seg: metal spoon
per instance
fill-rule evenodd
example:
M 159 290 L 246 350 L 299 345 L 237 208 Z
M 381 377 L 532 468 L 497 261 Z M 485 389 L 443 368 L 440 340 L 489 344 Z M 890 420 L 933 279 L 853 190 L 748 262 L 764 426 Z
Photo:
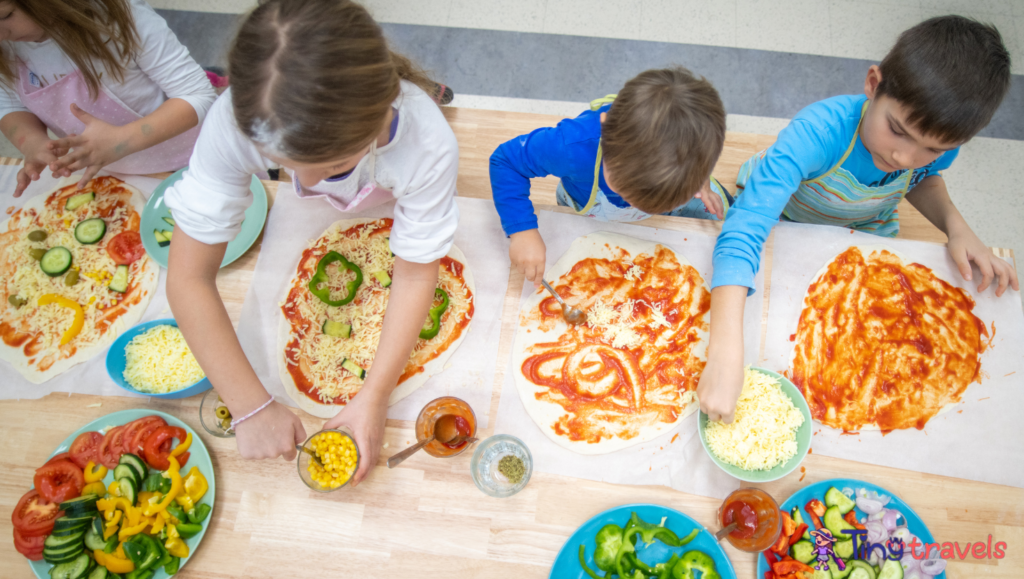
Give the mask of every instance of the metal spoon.
M 562 314 L 567 323 L 574 325 L 580 324 L 586 322 L 586 313 L 576 308 L 570 308 L 546 280 L 540 280 L 544 286 L 556 299 L 562 306 Z
M 459 436 L 457 429 L 456 418 L 454 415 L 444 415 L 436 419 L 433 429 L 433 434 L 425 439 L 395 454 L 386 461 L 389 468 L 393 468 L 434 440 L 436 440 L 444 444 L 448 444 Z
M 724 537 L 728 535 L 735 530 L 738 526 L 737 522 L 733 522 L 728 525 L 716 533 L 715 537 L 717 541 L 721 541 Z
M 317 455 L 313 451 L 302 445 L 296 445 L 296 450 L 304 452 L 310 455 L 312 461 L 314 461 L 320 468 L 324 468 L 323 464 L 322 464 Z

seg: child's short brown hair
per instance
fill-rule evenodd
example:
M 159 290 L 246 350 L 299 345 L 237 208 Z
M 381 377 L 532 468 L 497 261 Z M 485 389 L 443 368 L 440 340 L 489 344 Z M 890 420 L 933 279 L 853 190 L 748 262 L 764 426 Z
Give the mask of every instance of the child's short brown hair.
M 996 27 L 960 16 L 943 16 L 927 20 L 903 32 L 880 66 L 882 79 L 876 92 L 894 99 L 909 110 L 907 121 L 924 133 L 951 143 L 966 142 L 988 124 L 1009 89 L 1011 79 L 1010 56 Z
M 605 165 L 617 192 L 634 207 L 650 214 L 664 213 L 680 206 L 690 200 L 708 178 L 722 150 L 725 136 L 725 111 L 717 91 L 706 79 L 696 77 L 682 66 L 645 71 L 627 82 L 614 101 L 603 124 L 601 141 Z

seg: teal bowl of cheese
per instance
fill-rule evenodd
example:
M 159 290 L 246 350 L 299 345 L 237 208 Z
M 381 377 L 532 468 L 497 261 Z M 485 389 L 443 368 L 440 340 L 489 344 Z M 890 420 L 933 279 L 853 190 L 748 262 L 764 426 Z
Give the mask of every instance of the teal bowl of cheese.
M 111 345 L 106 357 L 106 368 L 109 376 L 115 383 L 127 391 L 139 395 L 167 399 L 185 398 L 202 393 L 212 388 L 212 384 L 199 367 L 180 334 L 176 321 L 168 318 L 138 324 L 124 333 Z
M 812 437 L 812 421 L 809 408 L 800 390 L 785 376 L 762 368 L 749 367 L 745 370 L 744 389 L 737 404 L 736 417 L 731 425 L 710 422 L 706 413 L 700 412 L 698 426 L 701 442 L 708 455 L 723 471 L 742 481 L 759 483 L 777 480 L 793 472 L 808 454 Z

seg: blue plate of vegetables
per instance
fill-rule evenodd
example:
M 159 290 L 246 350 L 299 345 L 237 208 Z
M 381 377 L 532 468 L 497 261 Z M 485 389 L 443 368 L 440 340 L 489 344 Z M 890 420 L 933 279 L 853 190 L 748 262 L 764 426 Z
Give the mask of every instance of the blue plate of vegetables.
M 780 506 L 783 518 L 783 532 L 773 548 L 758 556 L 757 578 L 763 577 L 788 578 L 788 574 L 776 572 L 794 570 L 800 565 L 805 565 L 811 570 L 801 569 L 806 579 L 945 579 L 945 561 L 938 557 L 938 550 L 933 548 L 926 558 L 923 547 L 917 547 L 918 560 L 911 555 L 910 542 L 916 538 L 918 544 L 935 542 L 931 533 L 920 517 L 901 499 L 893 493 L 874 484 L 854 479 L 829 479 L 812 484 L 795 493 Z M 815 545 L 818 536 L 810 533 L 825 528 L 836 540 L 832 545 L 827 570 L 819 563 Z M 856 552 L 852 540 L 838 539 L 852 536 L 843 530 L 865 532 L 858 535 Z M 787 566 L 774 567 L 785 555 L 794 558 Z M 871 549 L 861 549 L 866 540 Z M 786 538 L 788 528 L 792 533 Z M 828 539 L 818 539 L 825 544 Z
M 652 504 L 633 504 L 620 506 L 600 513 L 579 527 L 560 550 L 549 576 L 558 579 L 583 579 L 604 578 L 609 573 L 622 577 L 654 579 L 668 579 L 673 577 L 711 579 L 736 579 L 736 573 L 726 554 L 712 534 L 691 517 L 674 509 Z

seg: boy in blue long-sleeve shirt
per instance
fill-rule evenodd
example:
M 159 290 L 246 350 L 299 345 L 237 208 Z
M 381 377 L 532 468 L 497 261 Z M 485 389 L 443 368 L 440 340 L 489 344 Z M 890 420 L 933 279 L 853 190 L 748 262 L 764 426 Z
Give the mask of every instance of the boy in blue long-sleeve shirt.
M 679 67 L 646 71 L 628 82 L 611 103 L 560 122 L 556 127 L 538 129 L 502 144 L 490 157 L 490 176 L 494 202 L 510 244 L 510 260 L 530 281 L 539 282 L 544 273 L 546 252 L 530 198 L 530 178 L 554 175 L 562 178 L 558 188 L 558 204 L 572 207 L 577 213 L 608 221 L 636 221 L 657 213 L 706 218 L 721 217 L 732 199 L 710 174 L 724 146 L 725 112 L 717 92 L 709 82 Z

